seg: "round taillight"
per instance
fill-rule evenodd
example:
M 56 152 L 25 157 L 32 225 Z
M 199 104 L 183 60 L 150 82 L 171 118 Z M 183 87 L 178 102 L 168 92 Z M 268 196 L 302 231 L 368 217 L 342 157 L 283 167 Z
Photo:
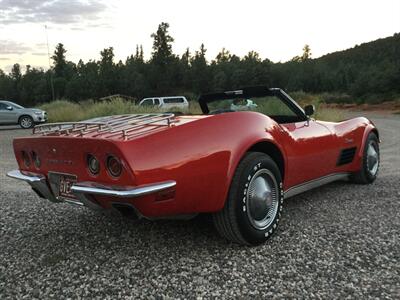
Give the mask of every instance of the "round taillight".
M 41 161 L 37 153 L 33 151 L 32 152 L 32 159 L 34 164 L 36 168 L 40 168 L 41 164 Z
M 119 159 L 113 156 L 108 156 L 107 161 L 107 168 L 110 175 L 114 177 L 118 177 L 121 175 L 122 169 L 122 165 Z
M 90 154 L 88 154 L 87 157 L 87 162 L 88 170 L 89 170 L 91 174 L 96 175 L 99 173 L 100 169 L 100 164 L 96 157 Z
M 22 151 L 22 158 L 25 166 L 28 167 L 31 165 L 31 161 L 30 157 L 26 151 Z

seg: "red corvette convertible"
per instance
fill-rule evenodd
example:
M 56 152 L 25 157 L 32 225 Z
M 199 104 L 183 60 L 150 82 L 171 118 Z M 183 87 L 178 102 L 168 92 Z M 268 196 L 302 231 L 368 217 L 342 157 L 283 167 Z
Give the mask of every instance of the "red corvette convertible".
M 310 118 L 314 111 L 314 106 L 307 106 L 303 109 L 281 89 L 261 87 L 253 87 L 238 90 L 202 95 L 199 100 L 203 115 L 186 115 L 169 113 L 113 116 L 74 123 L 61 123 L 41 125 L 33 128 L 33 136 L 15 139 L 13 145 L 19 169 L 9 172 L 7 176 L 28 182 L 39 196 L 54 202 L 65 202 L 84 206 L 99 211 L 114 209 L 127 216 L 152 219 L 165 218 L 190 218 L 199 213 L 212 213 L 216 228 L 223 237 L 241 244 L 259 244 L 267 240 L 276 229 L 281 217 L 283 199 L 336 180 L 345 180 L 365 184 L 372 183 L 376 178 L 379 166 L 379 133 L 369 119 L 360 117 L 337 123 L 318 121 Z

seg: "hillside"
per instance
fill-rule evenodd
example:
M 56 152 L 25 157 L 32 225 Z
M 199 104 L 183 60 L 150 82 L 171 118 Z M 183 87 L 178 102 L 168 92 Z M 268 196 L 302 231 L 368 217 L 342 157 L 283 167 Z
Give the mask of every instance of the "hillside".
M 328 54 L 316 59 L 311 59 L 306 61 L 296 62 L 291 61 L 283 64 L 276 65 L 277 72 L 281 74 L 280 78 L 287 78 L 287 82 L 281 82 L 281 86 L 285 86 L 290 90 L 303 90 L 307 92 L 324 92 L 345 93 L 369 101 L 386 100 L 394 97 L 400 95 L 400 34 L 398 33 L 393 36 L 358 45 L 349 49 Z

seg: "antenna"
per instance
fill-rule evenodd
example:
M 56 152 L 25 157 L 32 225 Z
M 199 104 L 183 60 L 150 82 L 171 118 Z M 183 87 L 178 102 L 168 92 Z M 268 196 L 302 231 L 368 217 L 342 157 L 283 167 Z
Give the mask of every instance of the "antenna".
M 51 69 L 50 55 L 49 46 L 47 30 L 47 25 L 43 26 L 45 27 L 46 41 L 47 45 L 48 59 L 49 66 L 50 82 L 52 94 L 52 99 L 54 102 L 55 98 L 55 94 L 54 90 L 53 77 Z

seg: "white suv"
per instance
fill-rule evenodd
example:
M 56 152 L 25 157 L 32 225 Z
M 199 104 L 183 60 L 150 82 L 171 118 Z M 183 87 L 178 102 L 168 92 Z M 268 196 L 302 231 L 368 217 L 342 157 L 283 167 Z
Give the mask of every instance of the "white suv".
M 163 109 L 177 108 L 181 108 L 186 109 L 190 106 L 187 100 L 184 96 L 170 96 L 168 97 L 160 97 L 144 98 L 144 99 L 140 101 L 139 106 L 156 106 Z

